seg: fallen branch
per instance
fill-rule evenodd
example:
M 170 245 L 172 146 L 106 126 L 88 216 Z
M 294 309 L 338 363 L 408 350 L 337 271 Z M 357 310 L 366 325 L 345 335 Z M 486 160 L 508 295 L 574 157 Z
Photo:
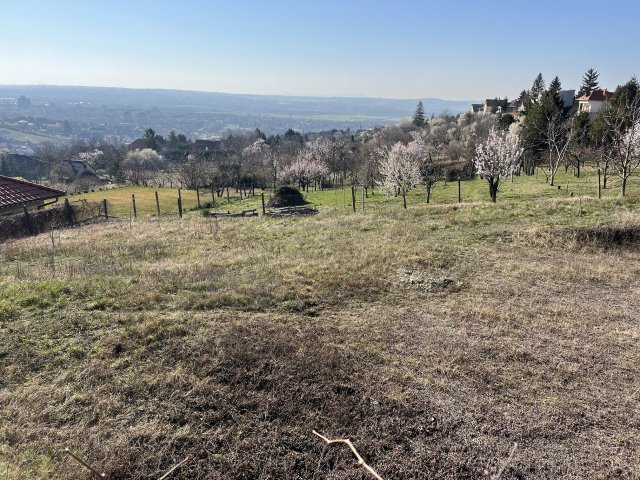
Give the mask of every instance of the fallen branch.
M 312 433 L 319 437 L 328 444 L 339 443 L 343 443 L 347 445 L 351 450 L 357 459 L 359 465 L 360 465 L 370 473 L 375 479 L 380 480 L 384 479 L 371 467 L 365 462 L 349 439 L 330 439 L 313 430 Z
M 176 470 L 185 463 L 191 459 L 191 457 L 187 456 L 184 460 L 177 464 L 168 471 L 161 477 L 157 480 L 163 480 L 167 478 Z
M 500 467 L 497 473 L 491 477 L 491 480 L 499 480 L 504 471 L 506 470 L 511 463 L 513 459 L 513 457 L 518 445 L 515 441 L 510 451 L 510 453 L 506 460 L 500 462 Z
M 86 468 L 91 471 L 92 475 L 93 475 L 98 478 L 106 478 L 106 474 L 100 472 L 76 455 L 69 449 L 71 448 L 66 447 L 65 452 L 80 464 Z

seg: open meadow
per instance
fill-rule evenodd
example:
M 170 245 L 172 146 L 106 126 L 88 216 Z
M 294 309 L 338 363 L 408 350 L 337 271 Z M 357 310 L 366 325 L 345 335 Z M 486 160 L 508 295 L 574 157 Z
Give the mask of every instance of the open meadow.
M 370 479 L 344 445 L 325 445 L 311 430 L 333 437 L 349 437 L 363 457 L 385 479 L 474 479 L 495 477 L 516 442 L 517 446 L 500 479 L 639 479 L 640 475 L 640 183 L 634 176 L 623 200 L 614 178 L 600 200 L 592 171 L 581 179 L 560 173 L 553 188 L 542 177 L 518 177 L 502 185 L 496 205 L 489 202 L 487 183 L 481 179 L 462 182 L 463 203 L 457 203 L 457 183 L 438 184 L 428 205 L 422 189 L 412 191 L 405 211 L 400 200 L 377 192 L 352 212 L 349 189 L 308 192 L 308 200 L 318 206 L 318 215 L 286 218 L 211 218 L 192 210 L 177 219 L 176 190 L 161 190 L 168 215 L 155 219 L 154 189 L 124 189 L 96 192 L 69 198 L 107 199 L 115 219 L 0 244 L 0 479 L 83 479 L 89 473 L 62 452 L 67 446 L 113 479 L 156 479 L 187 456 L 191 458 L 170 476 L 185 479 Z M 260 195 L 243 200 L 220 200 L 215 211 L 260 208 Z M 130 222 L 131 194 L 135 192 L 139 219 Z M 183 192 L 186 210 L 195 206 L 195 192 Z

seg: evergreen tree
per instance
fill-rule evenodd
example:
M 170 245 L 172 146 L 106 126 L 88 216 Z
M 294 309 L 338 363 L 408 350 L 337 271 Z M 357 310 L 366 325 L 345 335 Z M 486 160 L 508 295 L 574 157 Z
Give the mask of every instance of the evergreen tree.
M 424 107 L 422 101 L 419 101 L 414 114 L 412 122 L 415 126 L 420 127 L 424 126 L 426 122 L 424 111 Z
M 599 72 L 592 68 L 590 68 L 584 75 L 582 80 L 582 84 L 578 92 L 577 96 L 580 97 L 588 94 L 594 90 L 599 88 L 599 81 L 598 83 Z
M 562 85 L 558 76 L 556 76 L 549 85 L 548 92 L 556 102 L 559 107 L 563 108 L 564 106 L 560 93 L 562 89 Z
M 530 91 L 531 95 L 532 100 L 537 100 L 539 96 L 545 89 L 545 83 L 541 73 L 539 73 L 535 79 L 533 83 L 532 87 Z
M 522 104 L 523 103 L 524 103 L 529 96 L 529 92 L 526 91 L 528 90 L 522 90 L 519 95 L 517 99 L 518 102 Z

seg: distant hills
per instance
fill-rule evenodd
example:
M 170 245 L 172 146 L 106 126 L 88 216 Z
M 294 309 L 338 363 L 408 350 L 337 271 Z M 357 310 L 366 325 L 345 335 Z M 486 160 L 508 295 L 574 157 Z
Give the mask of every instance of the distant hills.
M 447 100 L 436 98 L 410 99 L 393 99 L 362 97 L 310 97 L 242 94 L 158 89 L 139 89 L 99 87 L 32 85 L 0 85 L 0 97 L 17 97 L 21 95 L 29 97 L 33 103 L 90 103 L 95 105 L 170 108 L 205 108 L 213 112 L 315 116 L 313 115 L 370 116 L 399 120 L 412 115 L 418 101 L 422 100 L 429 115 L 445 112 L 459 113 L 467 109 L 472 101 Z
M 0 128 L 19 129 L 22 133 L 61 138 L 117 138 L 126 141 L 140 135 L 149 126 L 162 135 L 172 130 L 184 133 L 193 138 L 212 138 L 230 131 L 260 128 L 267 134 L 282 133 L 290 128 L 304 132 L 349 128 L 353 130 L 397 123 L 411 118 L 420 99 L 394 99 L 359 97 L 315 97 L 237 94 L 179 90 L 37 85 L 0 85 Z M 448 100 L 435 98 L 422 98 L 427 116 L 445 113 L 457 114 L 467 110 L 473 101 Z M 15 119 L 22 117 L 29 119 L 28 129 L 16 124 Z M 60 132 L 60 126 L 51 126 L 53 122 L 64 122 L 64 132 Z M 10 100 L 26 96 L 28 101 L 17 102 Z M 0 140 L 11 142 L 12 138 L 0 136 Z

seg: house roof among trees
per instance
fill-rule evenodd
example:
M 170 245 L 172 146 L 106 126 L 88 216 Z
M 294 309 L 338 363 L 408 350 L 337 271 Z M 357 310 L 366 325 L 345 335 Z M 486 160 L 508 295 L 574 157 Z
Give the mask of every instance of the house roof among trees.
M 587 94 L 582 96 L 577 99 L 580 101 L 608 101 L 613 97 L 613 92 L 610 92 L 605 89 L 596 89 Z
M 221 146 L 222 142 L 219 140 L 196 140 L 193 144 L 193 148 L 197 150 L 202 150 L 215 149 Z
M 147 144 L 145 139 L 141 138 L 139 138 L 131 142 L 127 147 L 127 151 L 131 151 L 140 150 L 147 148 Z
M 0 176 L 0 209 L 28 204 L 35 201 L 44 200 L 55 198 L 65 195 L 66 192 L 25 181 L 4 176 Z
M 486 99 L 485 103 L 487 107 L 491 107 L 506 106 L 507 104 L 507 100 L 505 99 L 501 99 L 495 98 L 497 99 Z

